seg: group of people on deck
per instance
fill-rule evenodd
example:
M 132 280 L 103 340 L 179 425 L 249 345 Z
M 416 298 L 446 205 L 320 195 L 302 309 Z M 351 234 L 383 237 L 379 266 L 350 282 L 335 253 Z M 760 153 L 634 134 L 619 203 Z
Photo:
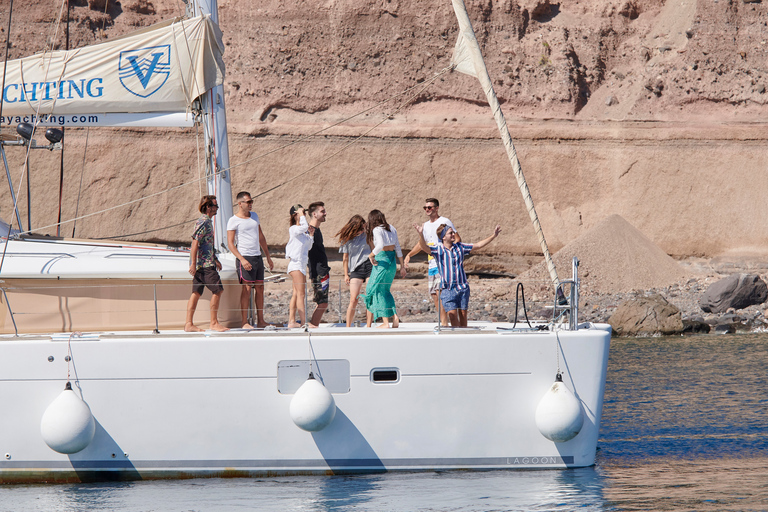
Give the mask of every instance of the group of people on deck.
M 346 325 L 352 327 L 363 285 L 368 280 L 365 291 L 366 325 L 370 328 L 374 321 L 381 321 L 381 328 L 397 328 L 400 322 L 391 288 L 398 271 L 402 279 L 406 276 L 411 258 L 422 251 L 428 254 L 429 264 L 428 279 L 429 291 L 440 314 L 442 324 L 466 328 L 470 289 L 464 269 L 464 258 L 470 251 L 484 247 L 499 235 L 501 228 L 497 224 L 491 236 L 475 244 L 463 243 L 452 222 L 439 214 L 439 200 L 428 197 L 423 208 L 428 220 L 422 224 L 413 224 L 420 238 L 404 258 L 395 227 L 388 223 L 383 212 L 376 209 L 369 212 L 367 220 L 356 214 L 336 233 L 342 255 L 345 281 L 350 290 L 350 300 L 346 315 Z M 289 260 L 287 270 L 293 284 L 287 327 L 318 326 L 328 306 L 330 270 L 320 226 L 328 216 L 323 202 L 313 202 L 306 208 L 299 204 L 291 206 L 289 212 L 289 240 L 285 248 L 285 256 Z M 247 319 L 252 293 L 255 288 L 256 327 L 261 328 L 268 325 L 264 319 L 264 256 L 271 272 L 274 267 L 258 216 L 252 211 L 253 200 L 248 192 L 240 192 L 236 197 L 237 210 L 227 223 L 227 240 L 229 249 L 235 257 L 238 279 L 243 286 L 241 296 L 242 328 L 254 328 Z M 190 273 L 193 277 L 193 291 L 188 303 L 185 331 L 201 331 L 193 322 L 194 313 L 200 297 L 206 287 L 214 294 L 211 300 L 211 329 L 219 331 L 228 330 L 218 322 L 218 310 L 223 287 L 218 272 L 221 268 L 214 249 L 212 217 L 219 211 L 216 196 L 208 195 L 200 199 L 199 210 L 202 215 L 195 225 L 192 237 Z M 309 322 L 306 321 L 305 300 L 307 275 L 312 283 L 313 299 L 317 306 Z

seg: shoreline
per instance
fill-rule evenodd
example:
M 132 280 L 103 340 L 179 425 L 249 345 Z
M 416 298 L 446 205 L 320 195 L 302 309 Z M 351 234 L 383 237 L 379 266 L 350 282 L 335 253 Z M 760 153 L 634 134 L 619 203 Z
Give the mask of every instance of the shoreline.
M 715 314 L 702 311 L 698 301 L 710 285 L 734 273 L 756 274 L 768 282 L 768 264 L 760 257 L 690 258 L 678 262 L 689 276 L 662 287 L 610 293 L 597 293 L 583 287 L 580 291 L 579 322 L 607 323 L 618 306 L 625 301 L 633 298 L 658 294 L 679 310 L 683 321 L 703 322 L 710 326 L 710 333 L 759 332 L 768 330 L 768 302 L 739 310 Z M 502 256 L 485 256 L 466 260 L 471 293 L 468 316 L 470 321 L 515 321 L 515 295 L 518 283 L 523 283 L 526 309 L 530 320 L 551 320 L 554 295 L 547 281 L 518 279 L 527 270 L 525 265 L 538 264 L 536 256 L 516 257 L 509 274 L 517 276 L 486 277 L 500 272 Z M 409 275 L 404 279 L 397 278 L 393 284 L 392 291 L 402 321 L 436 321 L 436 311 L 427 293 L 426 261 L 411 261 Z M 323 318 L 324 323 L 338 321 L 339 297 L 338 290 L 342 291 L 341 306 L 343 318 L 349 299 L 348 288 L 343 282 L 343 272 L 340 261 L 329 251 L 331 270 L 331 297 L 328 311 Z M 287 306 L 283 312 L 280 305 L 290 298 L 289 291 L 265 290 L 265 302 L 267 321 L 278 322 L 287 315 Z M 364 322 L 362 299 L 358 305 L 355 320 Z M 284 264 L 279 256 L 273 255 L 277 273 Z M 525 321 L 521 299 L 517 323 Z M 315 308 L 310 299 L 308 307 L 311 312 Z

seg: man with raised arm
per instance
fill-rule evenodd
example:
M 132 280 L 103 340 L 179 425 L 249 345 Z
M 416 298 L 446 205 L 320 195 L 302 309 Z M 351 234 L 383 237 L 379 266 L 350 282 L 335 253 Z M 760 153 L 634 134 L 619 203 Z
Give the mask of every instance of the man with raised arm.
M 428 246 L 432 247 L 438 244 L 440 241 L 436 232 L 438 227 L 443 224 L 449 226 L 455 231 L 455 226 L 448 218 L 440 216 L 439 211 L 439 201 L 435 198 L 427 198 L 423 207 L 425 214 L 429 219 L 423 223 L 423 236 Z M 448 326 L 449 320 L 447 313 L 445 311 L 439 298 L 439 294 L 441 282 L 436 260 L 430 253 L 427 253 L 429 265 L 428 270 L 428 289 L 436 308 L 440 313 L 441 325 Z M 408 270 L 410 258 L 423 251 L 418 240 L 411 251 L 405 256 L 404 261 L 406 270 Z M 460 242 L 461 238 L 458 233 L 455 233 L 456 242 Z
M 199 300 L 206 286 L 213 294 L 210 303 L 210 313 L 211 317 L 210 326 L 212 330 L 221 331 L 229 330 L 218 322 L 218 312 L 223 286 L 218 272 L 221 268 L 221 263 L 218 261 L 214 247 L 214 233 L 212 219 L 218 211 L 219 206 L 215 195 L 206 195 L 201 198 L 198 210 L 203 214 L 196 222 L 192 237 L 193 241 L 190 250 L 190 263 L 189 272 L 193 277 L 193 291 L 188 302 L 185 331 L 190 332 L 204 331 L 193 324 L 193 318 Z
M 262 257 L 262 250 L 266 257 L 270 272 L 274 267 L 266 240 L 261 227 L 259 217 L 256 213 L 252 212 L 253 200 L 248 192 L 243 191 L 238 193 L 236 197 L 237 211 L 229 220 L 227 224 L 227 237 L 228 247 L 236 259 L 236 268 L 239 280 L 242 285 L 241 300 L 242 327 L 246 329 L 254 328 L 247 322 L 250 305 L 251 292 L 255 287 L 255 302 L 257 317 L 256 327 L 263 328 L 267 325 L 264 319 L 264 263 Z

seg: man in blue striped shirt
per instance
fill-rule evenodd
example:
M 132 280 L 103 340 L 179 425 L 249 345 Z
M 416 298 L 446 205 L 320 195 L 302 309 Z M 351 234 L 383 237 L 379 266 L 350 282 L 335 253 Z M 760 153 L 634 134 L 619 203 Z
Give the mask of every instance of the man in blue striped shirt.
M 455 230 L 450 226 L 444 224 L 438 227 L 437 232 L 440 243 L 430 247 L 424 238 L 422 225 L 413 225 L 419 234 L 419 244 L 422 250 L 431 254 L 435 258 L 441 279 L 440 299 L 453 327 L 467 327 L 467 314 L 470 291 L 464 268 L 464 258 L 470 251 L 484 247 L 496 238 L 501 230 L 500 224 L 496 226 L 492 235 L 483 241 L 473 244 L 457 242 Z

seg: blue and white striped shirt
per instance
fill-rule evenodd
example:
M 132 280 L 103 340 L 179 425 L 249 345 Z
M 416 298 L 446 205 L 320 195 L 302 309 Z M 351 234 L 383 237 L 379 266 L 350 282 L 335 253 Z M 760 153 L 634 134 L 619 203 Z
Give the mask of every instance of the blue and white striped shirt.
M 473 244 L 454 243 L 451 249 L 446 249 L 442 243 L 440 243 L 430 248 L 431 252 L 437 263 L 441 278 L 441 289 L 464 289 L 468 288 L 467 278 L 464 269 L 464 256 L 470 252 L 473 248 Z

